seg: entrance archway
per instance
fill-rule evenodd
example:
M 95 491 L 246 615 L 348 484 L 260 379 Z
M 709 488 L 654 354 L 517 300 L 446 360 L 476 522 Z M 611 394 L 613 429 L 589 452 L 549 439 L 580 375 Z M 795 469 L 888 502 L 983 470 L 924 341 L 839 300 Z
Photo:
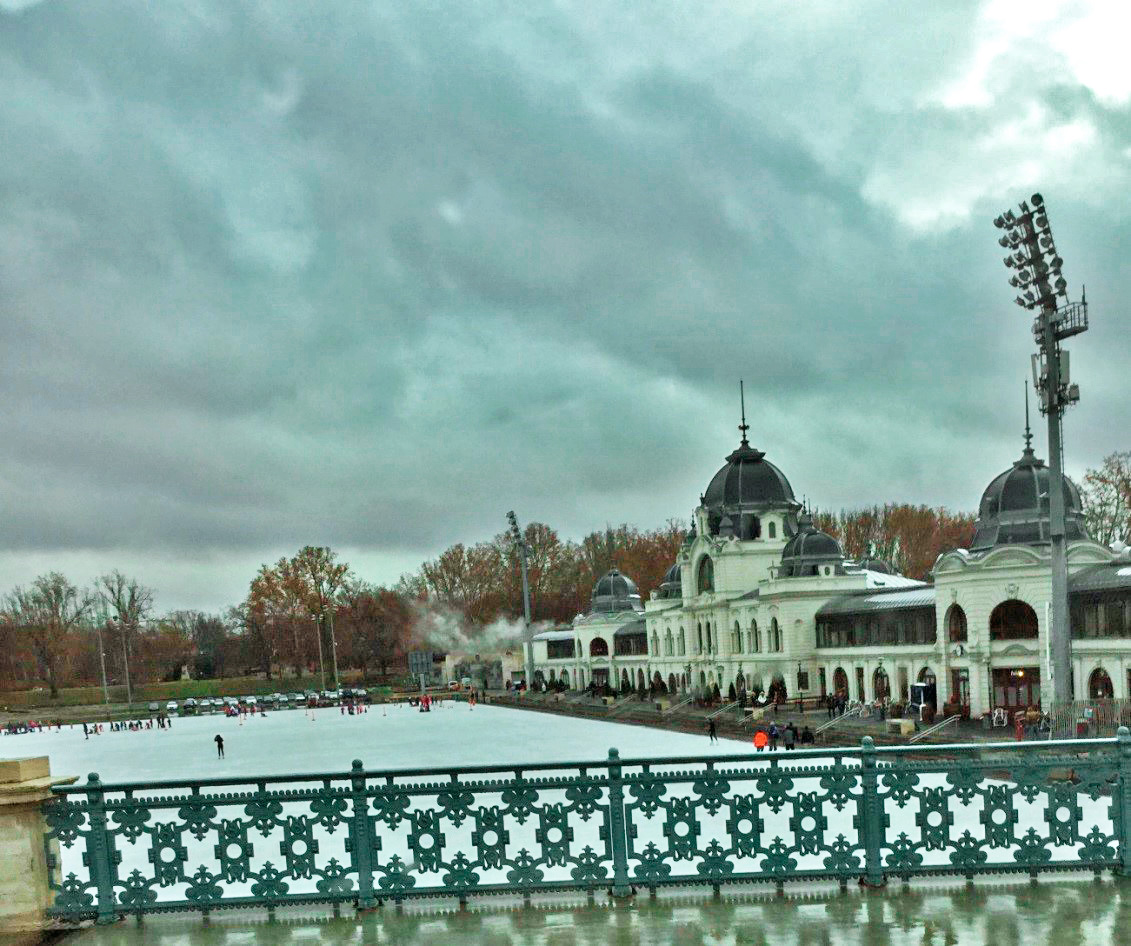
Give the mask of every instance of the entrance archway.
M 1114 692 L 1112 681 L 1108 673 L 1102 668 L 1097 668 L 1090 674 L 1088 685 L 1089 699 L 1109 699 L 1113 698 Z
M 620 686 L 621 692 L 630 689 L 630 683 L 627 671 L 628 670 L 622 669 Z
M 601 637 L 596 637 L 590 642 L 589 653 L 590 657 L 604 656 L 608 656 L 609 652 L 608 643 Z
M 1016 599 L 1011 599 L 1000 603 L 992 610 L 990 618 L 990 641 L 1038 638 L 1038 621 L 1037 614 L 1029 604 Z
M 668 687 L 669 693 L 675 693 L 677 688 L 677 682 L 674 674 L 669 673 L 668 678 Z
M 887 674 L 882 668 L 878 668 L 874 673 L 873 678 L 873 698 L 876 700 L 882 700 L 888 697 L 890 690 L 890 686 Z
M 637 690 L 640 691 L 645 689 L 645 678 L 643 669 L 637 669 Z
M 833 691 L 835 695 L 848 697 L 849 678 L 845 670 L 841 667 L 836 667 L 833 673 Z

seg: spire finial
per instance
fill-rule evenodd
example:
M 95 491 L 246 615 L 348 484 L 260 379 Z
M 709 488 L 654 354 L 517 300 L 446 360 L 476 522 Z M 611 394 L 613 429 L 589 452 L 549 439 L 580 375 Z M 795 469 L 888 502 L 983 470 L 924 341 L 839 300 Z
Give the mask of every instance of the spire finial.
M 743 446 L 748 446 L 747 432 L 750 426 L 746 423 L 745 414 L 744 391 L 744 382 L 740 378 L 740 393 L 741 415 L 741 421 L 739 428 L 741 435 L 741 442 Z
M 1024 437 L 1025 443 L 1025 454 L 1032 454 L 1032 437 L 1030 425 L 1029 410 L 1029 392 L 1028 379 L 1024 381 L 1025 391 L 1025 433 Z

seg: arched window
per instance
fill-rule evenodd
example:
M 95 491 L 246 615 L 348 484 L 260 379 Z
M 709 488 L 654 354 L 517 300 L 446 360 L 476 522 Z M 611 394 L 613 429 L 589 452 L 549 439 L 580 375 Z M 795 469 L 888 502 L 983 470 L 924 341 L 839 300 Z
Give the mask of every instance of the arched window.
M 673 673 L 669 673 L 668 678 L 668 692 L 672 694 L 676 693 L 677 689 L 677 682 Z
M 845 670 L 841 666 L 834 669 L 833 678 L 833 691 L 835 695 L 847 698 L 849 683 L 848 676 Z
M 678 652 L 679 656 L 686 656 L 686 634 L 684 628 L 680 626 L 678 640 Z
M 659 636 L 657 632 L 653 632 L 652 637 L 652 643 L 651 654 L 654 656 L 659 656 L 660 650 Z
M 700 561 L 698 569 L 698 576 L 697 589 L 699 593 L 714 591 L 713 566 L 713 562 L 709 556 L 704 556 Z
M 715 649 L 712 642 L 711 622 L 707 621 L 705 625 L 707 653 L 713 653 Z
M 702 654 L 704 650 L 703 627 L 700 621 L 697 625 L 697 653 Z
M 608 656 L 609 652 L 608 643 L 601 637 L 595 637 L 591 642 L 589 652 L 590 657 Z
M 665 638 L 665 656 L 673 656 L 673 636 L 670 629 L 666 631 Z
M 769 521 L 767 527 L 767 532 L 768 538 L 772 539 L 776 538 L 776 523 L 773 521 Z
M 968 638 L 967 623 L 965 613 L 962 607 L 953 603 L 948 610 L 946 620 L 947 638 L 951 643 L 966 642 Z
M 1111 699 L 1114 693 L 1113 686 L 1111 679 L 1107 672 L 1102 668 L 1096 668 L 1090 676 L 1088 684 L 1089 699 Z
M 1011 599 L 998 604 L 990 614 L 990 641 L 1038 638 L 1038 621 L 1036 613 L 1031 606 L 1024 602 L 1015 599 Z
M 732 634 L 732 639 L 731 644 L 733 652 L 741 652 L 742 648 L 742 637 L 740 625 L 738 621 L 735 621 Z
M 760 631 L 756 619 L 752 619 L 750 632 L 751 640 L 750 650 L 754 653 L 761 653 L 761 648 Z
M 780 652 L 782 648 L 781 630 L 776 617 L 771 619 L 770 642 L 770 650 L 774 652 Z

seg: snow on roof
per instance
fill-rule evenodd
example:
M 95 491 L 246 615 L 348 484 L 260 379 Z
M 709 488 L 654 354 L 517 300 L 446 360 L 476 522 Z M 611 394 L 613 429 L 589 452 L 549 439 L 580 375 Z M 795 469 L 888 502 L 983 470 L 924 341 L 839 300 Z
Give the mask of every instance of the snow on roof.
M 544 631 L 534 635 L 532 639 L 535 641 L 547 641 L 568 640 L 574 638 L 574 631 L 570 629 L 552 630 Z
M 834 614 L 851 614 L 930 607 L 935 606 L 935 590 L 933 586 L 923 585 L 907 590 L 886 591 L 870 594 L 845 595 L 832 599 L 824 604 L 817 613 L 817 617 Z
M 902 576 L 897 574 L 880 572 L 864 569 L 867 586 L 875 588 L 914 588 L 927 586 L 924 582 Z

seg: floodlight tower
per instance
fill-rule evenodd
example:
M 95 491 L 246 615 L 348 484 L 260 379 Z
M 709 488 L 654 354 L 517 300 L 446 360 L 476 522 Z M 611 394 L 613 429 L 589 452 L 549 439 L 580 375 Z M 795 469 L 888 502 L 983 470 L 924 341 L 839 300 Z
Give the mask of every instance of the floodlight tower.
M 533 692 L 534 674 L 533 640 L 531 620 L 528 575 L 528 556 L 531 549 L 526 542 L 518 525 L 516 516 L 513 510 L 507 513 L 511 536 L 519 555 L 521 567 L 524 613 L 525 622 L 523 639 L 525 654 L 526 678 L 526 686 L 529 691 Z
M 1009 209 L 994 220 L 995 226 L 1005 231 L 998 243 L 1013 252 L 1004 258 L 1005 266 L 1016 271 L 1009 281 L 1020 292 L 1014 301 L 1020 306 L 1036 313 L 1032 328 L 1039 352 L 1032 356 L 1034 386 L 1040 396 L 1040 408 L 1048 422 L 1050 535 L 1052 579 L 1051 625 L 1048 629 L 1053 671 L 1053 699 L 1058 702 L 1072 699 L 1071 648 L 1069 620 L 1063 477 L 1062 418 L 1065 408 L 1079 401 L 1079 386 L 1070 382 L 1068 352 L 1061 349 L 1061 342 L 1088 329 L 1086 297 L 1076 304 L 1068 301 L 1067 284 L 1061 272 L 1063 262 L 1056 249 L 1042 195 L 1033 193 L 1029 202 L 1021 201 L 1019 216 Z

